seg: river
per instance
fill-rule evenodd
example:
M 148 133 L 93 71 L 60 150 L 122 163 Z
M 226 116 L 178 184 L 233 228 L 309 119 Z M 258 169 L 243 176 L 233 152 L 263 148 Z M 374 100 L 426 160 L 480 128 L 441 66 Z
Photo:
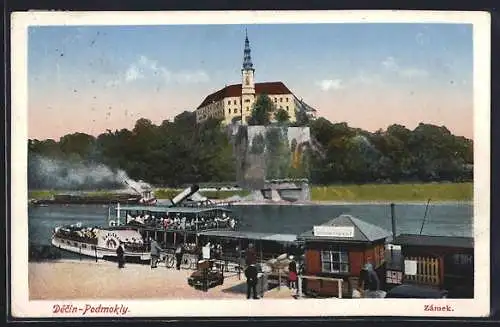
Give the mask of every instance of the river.
M 241 221 L 240 230 L 258 232 L 299 234 L 311 229 L 313 225 L 321 224 L 341 214 L 348 214 L 391 231 L 390 205 L 382 204 L 351 204 L 347 205 L 258 205 L 232 206 L 233 214 Z M 28 211 L 29 219 L 29 241 L 38 244 L 50 244 L 51 231 L 55 226 L 80 222 L 94 226 L 104 226 L 107 220 L 108 210 L 108 205 L 50 205 L 48 206 L 30 206 Z M 468 203 L 460 204 L 430 204 L 422 234 L 450 236 L 473 236 L 473 205 Z M 395 209 L 397 233 L 419 233 L 426 208 L 426 204 L 397 204 Z

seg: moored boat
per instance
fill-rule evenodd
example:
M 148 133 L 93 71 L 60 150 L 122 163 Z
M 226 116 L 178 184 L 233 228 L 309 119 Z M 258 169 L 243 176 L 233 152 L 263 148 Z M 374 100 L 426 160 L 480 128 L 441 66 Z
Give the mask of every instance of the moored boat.
M 150 260 L 149 244 L 150 236 L 161 242 L 164 248 L 175 246 L 181 239 L 186 245 L 186 249 L 197 241 L 189 242 L 192 235 L 197 239 L 196 232 L 203 230 L 236 229 L 236 220 L 229 216 L 230 210 L 220 206 L 202 202 L 207 200 L 195 198 L 197 205 L 184 205 L 190 197 L 198 191 L 197 186 L 193 186 L 183 191 L 165 206 L 161 206 L 144 200 L 138 205 L 122 205 L 119 201 L 116 207 L 116 212 L 112 218 L 110 206 L 108 211 L 107 224 L 103 227 L 90 227 L 79 224 L 73 225 L 59 226 L 54 229 L 51 242 L 54 247 L 80 255 L 102 259 L 109 259 L 117 257 L 116 251 L 120 243 L 123 243 L 125 260 Z M 170 234 L 171 242 L 167 242 L 167 234 Z M 155 198 L 150 196 L 142 198 L 146 200 Z
M 54 247 L 81 255 L 101 259 L 112 258 L 117 257 L 116 251 L 120 243 L 122 243 L 125 259 L 146 260 L 150 260 L 150 255 L 146 244 L 141 235 L 136 229 L 127 227 L 104 228 L 83 226 L 79 224 L 74 225 L 60 226 L 55 228 L 51 239 L 51 243 Z

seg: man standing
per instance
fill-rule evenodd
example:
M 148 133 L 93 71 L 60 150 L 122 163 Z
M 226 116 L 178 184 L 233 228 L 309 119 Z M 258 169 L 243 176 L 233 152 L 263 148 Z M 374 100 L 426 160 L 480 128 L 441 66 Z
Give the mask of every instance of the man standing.
M 151 268 L 157 268 L 157 264 L 159 260 L 160 256 L 161 248 L 158 244 L 156 240 L 152 238 L 150 238 L 151 252 Z
M 116 251 L 117 255 L 118 264 L 118 268 L 124 268 L 124 262 L 125 264 L 124 255 L 124 250 L 122 246 L 122 242 L 121 241 Z
M 364 298 L 379 298 L 380 288 L 380 281 L 378 276 L 371 263 L 367 263 L 363 268 L 360 278 L 361 282 L 360 287 L 360 291 Z
M 176 263 L 176 269 L 179 270 L 182 262 L 183 252 L 183 248 L 182 244 L 178 244 L 175 251 Z
M 257 258 L 257 254 L 255 249 L 252 243 L 250 243 L 245 254 L 245 262 L 247 266 L 254 264 L 256 264 Z
M 251 295 L 252 292 L 253 294 L 253 299 L 258 299 L 257 294 L 256 288 L 257 284 L 258 271 L 256 266 L 255 264 L 251 264 L 246 268 L 245 273 L 245 275 L 247 279 L 247 299 L 250 299 Z

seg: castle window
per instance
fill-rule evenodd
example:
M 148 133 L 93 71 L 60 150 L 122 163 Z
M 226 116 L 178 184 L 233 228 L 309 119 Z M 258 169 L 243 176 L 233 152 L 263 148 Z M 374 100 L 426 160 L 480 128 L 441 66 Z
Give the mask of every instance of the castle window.
M 250 102 L 250 99 L 245 99 L 245 102 L 248 103 Z
M 238 113 L 238 109 L 234 109 L 234 113 Z
M 289 100 L 289 98 L 286 98 L 286 102 L 290 101 Z
M 277 102 L 277 98 L 274 98 L 274 101 Z
M 228 113 L 231 114 L 231 109 L 228 109 Z
M 236 106 L 237 102 L 236 99 L 235 101 L 234 99 L 233 104 L 235 104 Z
M 283 98 L 280 98 L 280 102 L 283 102 Z
M 246 107 L 246 111 L 248 112 L 249 111 L 249 107 Z
M 287 106 L 286 105 L 286 110 L 289 111 L 289 107 Z
M 228 105 L 232 104 L 231 103 L 230 99 L 229 101 L 228 99 Z

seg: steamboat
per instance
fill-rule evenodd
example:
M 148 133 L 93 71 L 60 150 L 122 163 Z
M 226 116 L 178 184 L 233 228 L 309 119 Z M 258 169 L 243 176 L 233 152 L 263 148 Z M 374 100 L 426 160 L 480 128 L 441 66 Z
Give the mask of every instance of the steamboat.
M 157 202 L 153 197 L 151 192 L 144 193 L 141 203 L 121 205 L 119 201 L 114 209 L 116 213 L 112 215 L 110 205 L 107 220 L 107 226 L 102 227 L 77 224 L 54 227 L 50 243 L 55 247 L 65 251 L 98 259 L 111 259 L 117 256 L 116 251 L 119 245 L 123 246 L 125 259 L 129 261 L 145 261 L 150 260 L 150 241 L 152 237 L 164 246 L 161 246 L 166 249 L 182 242 L 187 247 L 198 243 L 198 233 L 202 231 L 219 231 L 236 230 L 237 220 L 233 217 L 227 203 L 213 202 L 198 193 L 199 187 L 194 185 L 185 189 L 172 199 L 162 203 Z
M 120 226 L 112 228 L 106 228 L 83 226 L 79 224 L 55 227 L 52 237 L 51 242 L 53 246 L 63 250 L 85 256 L 101 259 L 116 257 L 116 250 L 119 244 L 123 245 L 125 258 L 132 259 L 140 261 L 149 260 L 150 256 L 143 238 L 137 230 L 126 226 Z

